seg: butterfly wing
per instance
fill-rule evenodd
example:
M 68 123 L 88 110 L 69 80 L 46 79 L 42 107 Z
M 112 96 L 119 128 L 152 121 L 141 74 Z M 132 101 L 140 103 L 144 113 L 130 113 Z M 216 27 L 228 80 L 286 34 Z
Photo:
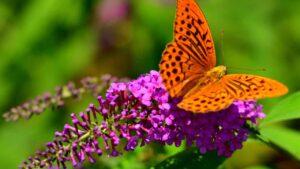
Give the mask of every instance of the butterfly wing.
M 228 92 L 232 95 L 233 95 L 235 99 L 240 100 L 247 100 L 264 98 L 275 97 L 280 96 L 287 93 L 288 92 L 288 88 L 284 85 L 278 81 L 263 77 L 255 75 L 239 74 L 229 74 L 231 75 L 226 75 L 222 78 L 221 82 L 223 87 L 225 87 Z
M 194 63 L 198 63 L 204 70 L 208 70 L 216 66 L 216 58 L 214 45 L 213 40 L 208 24 L 204 15 L 200 8 L 197 4 L 195 0 L 177 0 L 177 8 L 174 34 L 175 38 L 174 40 L 181 46 L 186 50 L 190 57 L 194 59 Z
M 177 106 L 185 110 L 190 111 L 196 113 L 203 113 L 212 112 L 216 111 L 221 110 L 229 106 L 234 100 L 234 98 L 232 94 L 227 91 L 225 87 L 222 86 L 222 82 L 218 80 L 218 82 L 213 83 L 206 86 L 195 91 L 195 93 L 186 97 L 183 98 L 183 99 Z
M 282 95 L 288 92 L 288 88 L 284 85 L 274 80 L 267 78 L 259 76 L 254 75 L 234 74 L 226 75 L 218 81 L 203 88 L 198 89 L 194 94 L 188 97 L 184 98 L 177 106 L 181 108 L 189 111 L 201 113 L 205 113 L 209 112 L 218 111 L 226 108 L 231 105 L 233 101 L 238 100 L 252 100 L 261 98 L 274 97 Z
M 161 61 L 159 65 L 160 69 L 160 73 L 163 79 L 163 82 L 167 90 L 172 97 L 177 97 L 182 96 L 197 83 L 198 79 L 203 77 L 204 72 L 212 68 L 216 65 L 216 61 L 215 50 L 212 37 L 206 20 L 202 12 L 194 0 L 177 0 L 177 9 L 174 30 L 174 37 L 173 41 L 167 45 L 162 55 Z

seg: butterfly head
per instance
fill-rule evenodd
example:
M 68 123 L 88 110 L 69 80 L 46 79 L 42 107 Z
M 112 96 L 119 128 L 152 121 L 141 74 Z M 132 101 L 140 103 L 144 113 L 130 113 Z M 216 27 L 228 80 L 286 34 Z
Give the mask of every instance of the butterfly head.
M 214 79 L 221 79 L 226 73 L 226 67 L 221 65 L 221 66 L 214 67 L 214 68 L 207 72 L 208 75 Z

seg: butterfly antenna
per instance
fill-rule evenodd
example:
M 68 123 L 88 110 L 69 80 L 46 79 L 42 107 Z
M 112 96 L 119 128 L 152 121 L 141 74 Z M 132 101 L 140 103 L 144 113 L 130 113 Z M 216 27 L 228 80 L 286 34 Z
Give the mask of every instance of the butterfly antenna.
M 230 66 L 226 66 L 228 70 L 229 69 L 237 69 L 241 70 L 254 71 L 267 71 L 267 69 L 265 68 L 243 68 Z
M 228 70 L 229 69 L 237 69 L 241 70 L 254 71 L 267 71 L 267 69 L 265 68 L 242 68 L 238 67 L 226 66 Z M 225 61 L 224 56 L 225 56 L 224 51 L 224 30 L 222 30 L 221 33 L 221 49 L 222 53 L 221 58 L 222 65 L 225 65 Z
M 224 54 L 224 31 L 222 28 L 221 35 L 221 53 L 222 51 L 221 55 L 221 59 L 222 65 L 225 65 Z

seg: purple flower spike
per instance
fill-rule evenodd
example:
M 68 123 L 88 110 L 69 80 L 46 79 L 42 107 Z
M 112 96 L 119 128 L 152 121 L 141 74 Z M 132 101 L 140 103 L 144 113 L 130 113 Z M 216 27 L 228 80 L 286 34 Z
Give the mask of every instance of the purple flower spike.
M 129 80 L 122 77 L 122 79 L 110 76 L 111 75 L 104 75 L 101 77 L 86 77 L 81 80 L 81 87 L 76 87 L 75 82 L 70 82 L 66 85 L 57 87 L 54 95 L 48 92 L 41 96 L 39 96 L 32 100 L 30 100 L 14 108 L 3 114 L 6 121 L 16 121 L 20 118 L 29 118 L 35 114 L 40 114 L 48 108 L 50 107 L 55 108 L 59 108 L 64 106 L 64 100 L 71 98 L 79 100 L 84 93 L 90 93 L 95 96 L 97 96 L 107 89 L 108 85 L 114 82 L 127 81 Z
M 23 168 L 47 167 L 56 166 L 64 168 L 66 162 L 70 161 L 74 167 L 79 166 L 83 161 L 87 160 L 92 163 L 95 162 L 95 155 L 100 155 L 105 154 L 109 157 L 113 157 L 121 155 L 123 151 L 134 151 L 137 146 L 143 146 L 153 141 L 157 141 L 163 145 L 171 145 L 180 146 L 185 139 L 188 146 L 197 146 L 202 154 L 207 152 L 216 150 L 218 154 L 228 157 L 236 150 L 242 148 L 242 142 L 247 139 L 250 131 L 245 126 L 252 123 L 256 124 L 258 119 L 266 116 L 262 112 L 262 106 L 256 105 L 256 101 L 236 101 L 229 107 L 218 112 L 213 112 L 204 114 L 198 113 L 188 112 L 177 107 L 179 99 L 171 99 L 163 86 L 161 77 L 157 71 L 151 71 L 150 73 L 128 83 L 112 83 L 106 94 L 106 98 L 98 97 L 99 106 L 91 104 L 86 110 L 86 112 L 80 112 L 79 115 L 71 114 L 72 123 L 65 125 L 63 131 L 55 133 L 55 139 L 46 145 L 46 150 L 42 152 L 38 152 L 34 158 L 30 158 L 22 164 Z M 120 144 L 121 140 L 125 140 L 126 145 Z M 103 141 L 103 145 L 98 144 Z

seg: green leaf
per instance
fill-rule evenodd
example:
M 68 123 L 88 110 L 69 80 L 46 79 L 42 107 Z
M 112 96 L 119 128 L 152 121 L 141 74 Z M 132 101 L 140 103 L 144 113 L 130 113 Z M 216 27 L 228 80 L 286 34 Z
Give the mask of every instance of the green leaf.
M 274 106 L 268 114 L 266 118 L 260 123 L 260 127 L 264 126 L 264 125 L 276 122 L 293 119 L 300 118 L 300 92 L 297 92 L 284 99 Z
M 198 168 L 205 169 L 215 169 L 219 167 L 223 162 L 226 158 L 223 156 L 218 156 L 216 152 L 208 152 L 204 155 L 200 154 L 198 149 L 196 148 L 191 148 L 172 156 L 153 167 L 151 168 L 156 169 L 172 169 L 176 168 L 187 169 L 200 169 Z
M 300 132 L 286 128 L 282 127 L 277 127 L 273 126 L 271 127 L 267 127 L 260 130 L 261 133 L 263 137 L 267 138 L 270 141 L 277 146 L 281 148 L 292 155 L 297 159 L 300 160 Z
M 257 166 L 253 166 L 245 168 L 246 169 L 272 169 L 266 166 L 263 166 L 259 165 Z

